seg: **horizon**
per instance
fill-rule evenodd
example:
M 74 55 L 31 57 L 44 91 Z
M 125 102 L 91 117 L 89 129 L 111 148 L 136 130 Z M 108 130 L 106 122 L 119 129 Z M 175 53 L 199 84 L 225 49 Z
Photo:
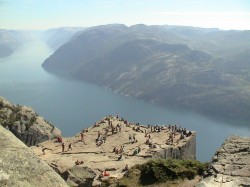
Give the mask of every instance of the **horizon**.
M 52 1 L 46 0 L 41 1 L 37 0 L 28 0 L 22 1 L 14 0 L 10 1 L 4 0 L 0 0 L 0 17 L 1 29 L 14 30 L 44 30 L 63 27 L 88 27 L 118 23 L 128 26 L 139 24 L 152 25 L 163 25 L 186 26 L 205 28 L 216 28 L 222 30 L 250 30 L 250 2 L 246 0 L 224 0 L 218 1 L 212 0 L 208 2 L 204 0 L 174 0 L 159 0 L 155 2 L 147 0 L 129 0 L 125 1 L 119 0 L 75 0 L 71 2 L 64 0 L 56 0 Z

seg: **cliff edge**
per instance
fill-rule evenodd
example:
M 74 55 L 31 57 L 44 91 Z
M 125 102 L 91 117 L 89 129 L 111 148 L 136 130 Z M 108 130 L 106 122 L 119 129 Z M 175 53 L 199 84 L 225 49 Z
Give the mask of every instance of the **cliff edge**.
M 63 144 L 51 140 L 41 143 L 37 146 L 33 146 L 32 148 L 37 155 L 38 155 L 59 173 L 67 182 L 71 186 L 92 185 L 99 185 L 101 181 L 106 179 L 106 177 L 102 178 L 98 177 L 105 169 L 109 172 L 109 178 L 120 179 L 125 174 L 124 170 L 126 165 L 131 167 L 137 164 L 142 164 L 146 162 L 150 159 L 164 158 L 195 159 L 196 155 L 195 146 L 190 144 L 196 144 L 195 139 L 196 135 L 195 132 L 185 130 L 184 136 L 182 138 L 181 132 L 175 132 L 175 128 L 181 131 L 184 129 L 171 125 L 160 126 L 152 125 L 147 126 L 136 123 L 131 123 L 119 117 L 109 116 L 95 123 L 93 126 L 83 130 L 83 133 L 77 134 L 75 137 L 63 138 Z
M 217 151 L 212 159 L 211 166 L 206 177 L 195 187 L 209 187 L 213 186 L 224 187 L 234 187 L 239 186 L 246 187 L 250 187 L 250 138 L 234 136 L 229 137 Z
M 36 156 L 31 149 L 26 146 L 19 140 L 10 132 L 1 126 L 0 127 L 0 145 L 1 149 L 0 154 L 0 186 L 3 187 L 15 186 L 22 187 L 31 187 L 35 186 L 40 187 L 67 187 L 67 185 L 59 175 L 43 161 Z
M 61 135 L 61 133 L 59 129 L 58 129 L 36 113 L 32 108 L 25 106 L 15 105 L 11 103 L 4 98 L 0 96 L 0 125 L 1 125 L 12 132 L 15 136 L 25 143 L 27 146 L 36 145 L 41 142 L 51 139 Z

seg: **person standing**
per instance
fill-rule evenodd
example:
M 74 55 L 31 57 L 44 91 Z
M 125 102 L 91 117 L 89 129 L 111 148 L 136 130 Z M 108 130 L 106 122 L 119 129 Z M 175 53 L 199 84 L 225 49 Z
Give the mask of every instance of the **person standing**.
M 65 149 L 65 145 L 63 141 L 62 143 L 62 151 L 63 153 Z

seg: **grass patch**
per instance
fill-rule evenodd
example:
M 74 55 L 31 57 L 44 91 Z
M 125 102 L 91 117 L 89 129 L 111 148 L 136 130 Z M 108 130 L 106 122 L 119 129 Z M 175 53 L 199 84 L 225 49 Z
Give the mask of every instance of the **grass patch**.
M 169 186 L 175 186 L 182 181 L 187 179 L 190 180 L 194 179 L 197 175 L 201 176 L 208 166 L 208 163 L 202 163 L 198 161 L 194 160 L 188 160 L 166 159 L 159 159 L 157 160 L 151 160 L 144 164 L 140 165 L 136 165 L 130 169 L 124 177 L 119 181 L 117 186 L 124 186 L 122 187 L 131 186 L 132 183 L 136 186 L 146 186 L 157 185 L 161 186 L 162 183 Z

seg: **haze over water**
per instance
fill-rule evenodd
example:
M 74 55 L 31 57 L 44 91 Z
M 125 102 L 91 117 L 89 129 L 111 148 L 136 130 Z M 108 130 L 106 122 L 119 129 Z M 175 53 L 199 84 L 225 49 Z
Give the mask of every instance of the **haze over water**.
M 250 127 L 242 126 L 233 126 L 223 122 L 215 120 L 190 112 L 182 110 L 176 110 L 169 108 L 164 108 L 149 104 L 126 97 L 120 96 L 105 89 L 86 83 L 60 78 L 46 72 L 42 69 L 41 65 L 46 58 L 54 52 L 42 41 L 37 39 L 32 42 L 28 43 L 18 50 L 12 55 L 8 57 L 0 59 L 0 95 L 6 98 L 13 103 L 30 106 L 39 114 L 52 123 L 62 131 L 63 136 L 73 136 L 84 128 L 89 126 L 109 114 L 118 114 L 131 122 L 139 122 L 146 125 L 149 124 L 155 125 L 170 124 L 176 124 L 186 128 L 197 132 L 197 159 L 201 161 L 209 161 L 214 154 L 217 148 L 222 144 L 226 137 L 232 134 L 243 136 L 250 136 Z

